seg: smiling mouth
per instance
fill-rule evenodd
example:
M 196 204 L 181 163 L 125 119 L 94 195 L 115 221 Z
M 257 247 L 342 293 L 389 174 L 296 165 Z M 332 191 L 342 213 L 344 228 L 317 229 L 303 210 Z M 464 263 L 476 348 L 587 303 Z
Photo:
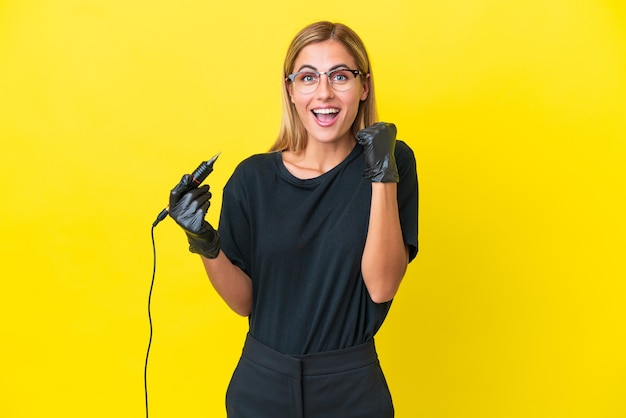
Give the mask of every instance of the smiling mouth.
M 337 116 L 339 113 L 339 109 L 333 108 L 324 108 L 322 109 L 313 109 L 312 112 L 317 119 L 321 122 L 326 123 L 332 122 Z

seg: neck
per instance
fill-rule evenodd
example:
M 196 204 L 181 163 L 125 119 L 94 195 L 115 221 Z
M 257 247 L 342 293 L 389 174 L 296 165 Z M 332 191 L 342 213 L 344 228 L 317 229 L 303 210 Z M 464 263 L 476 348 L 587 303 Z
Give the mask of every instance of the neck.
M 283 152 L 283 161 L 288 170 L 295 176 L 302 179 L 317 177 L 329 171 L 345 160 L 353 149 L 356 143 L 354 139 L 347 141 L 328 143 L 322 143 L 315 141 L 310 141 L 304 149 L 297 153 L 287 151 Z

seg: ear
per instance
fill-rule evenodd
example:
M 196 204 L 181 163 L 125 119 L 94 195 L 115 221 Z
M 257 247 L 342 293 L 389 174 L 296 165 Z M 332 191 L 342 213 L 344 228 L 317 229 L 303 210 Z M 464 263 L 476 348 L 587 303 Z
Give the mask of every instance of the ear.
M 361 101 L 365 101 L 367 98 L 369 93 L 370 87 L 370 75 L 369 72 L 366 76 L 362 86 L 362 91 L 360 99 Z
M 293 83 L 292 83 L 287 80 L 285 80 L 285 88 L 286 88 L 290 98 L 290 100 L 293 104 L 294 103 L 293 92 Z

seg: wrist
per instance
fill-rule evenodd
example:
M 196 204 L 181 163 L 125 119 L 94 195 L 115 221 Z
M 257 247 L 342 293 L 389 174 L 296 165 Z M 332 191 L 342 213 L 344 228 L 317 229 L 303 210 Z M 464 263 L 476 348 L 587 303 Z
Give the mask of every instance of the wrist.
M 393 182 L 389 182 L 385 183 L 381 182 L 372 182 L 372 200 L 385 199 L 389 199 L 390 201 L 397 202 L 397 183 Z
M 370 178 L 373 183 L 399 183 L 399 176 L 397 168 L 395 161 L 395 158 L 389 158 L 384 160 L 379 161 L 376 167 L 371 169 L 366 172 L 366 177 Z
M 193 253 L 199 254 L 208 259 L 212 259 L 217 257 L 221 248 L 221 243 L 219 233 L 210 226 L 200 234 L 196 234 L 186 231 L 189 244 L 189 251 Z

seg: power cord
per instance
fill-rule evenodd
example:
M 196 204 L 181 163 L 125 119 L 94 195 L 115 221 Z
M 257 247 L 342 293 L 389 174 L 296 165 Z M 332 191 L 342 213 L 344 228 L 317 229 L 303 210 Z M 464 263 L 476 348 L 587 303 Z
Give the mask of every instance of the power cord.
M 149 417 L 148 388 L 147 378 L 149 355 L 152 342 L 153 334 L 153 329 L 151 313 L 151 302 L 155 278 L 156 270 L 156 248 L 154 236 L 154 229 L 157 222 L 152 225 L 151 232 L 151 237 L 153 253 L 153 266 L 151 283 L 149 292 L 147 308 L 148 308 L 149 330 L 149 339 L 146 353 L 144 369 L 144 382 L 145 404 L 145 417 L 148 418 Z
M 154 236 L 154 229 L 157 225 L 159 223 L 169 215 L 168 208 L 166 207 L 160 212 L 155 220 L 152 224 L 151 233 L 151 237 L 153 252 L 153 265 L 152 278 L 149 292 L 148 301 L 149 336 L 149 340 L 146 353 L 144 371 L 145 414 L 146 418 L 148 418 L 149 414 L 147 373 L 150 350 L 153 336 L 153 329 L 151 313 L 151 301 L 155 278 L 156 270 L 156 248 Z M 193 181 L 192 189 L 198 187 L 207 177 L 213 170 L 213 165 L 221 153 L 221 151 L 210 159 L 201 163 L 190 176 Z

